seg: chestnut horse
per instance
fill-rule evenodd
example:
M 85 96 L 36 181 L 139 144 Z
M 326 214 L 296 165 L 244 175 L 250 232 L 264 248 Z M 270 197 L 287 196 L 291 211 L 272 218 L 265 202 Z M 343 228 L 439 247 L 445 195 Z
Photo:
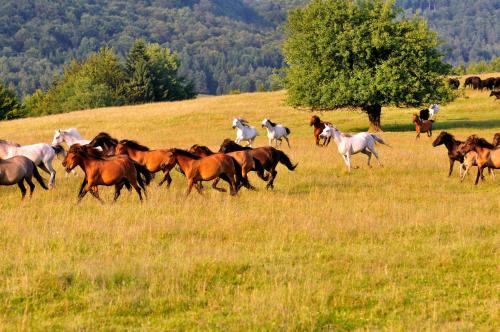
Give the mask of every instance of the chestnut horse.
M 129 156 L 134 161 L 140 165 L 144 166 L 147 170 L 153 174 L 160 171 L 164 171 L 164 176 L 158 185 L 161 186 L 166 180 L 167 184 L 167 189 L 171 185 L 172 179 L 169 173 L 171 169 L 168 169 L 163 166 L 171 159 L 171 149 L 163 149 L 151 150 L 147 147 L 140 144 L 132 140 L 122 140 L 116 145 L 115 150 L 116 154 L 124 154 Z
M 105 158 L 89 151 L 89 149 L 78 144 L 74 144 L 70 148 L 63 162 L 63 166 L 65 167 L 67 172 L 69 172 L 79 165 L 85 173 L 85 179 L 78 195 L 78 203 L 90 191 L 94 197 L 102 203 L 103 202 L 99 196 L 98 189 L 99 185 L 111 186 L 114 185 L 115 189 L 114 202 L 120 196 L 120 192 L 124 185 L 128 188 L 132 186 L 138 194 L 141 201 L 143 200 L 141 190 L 141 188 L 145 190 L 143 181 L 136 167 L 136 165 L 129 157 L 121 155 Z
M 331 123 L 321 121 L 319 117 L 315 115 L 313 115 L 310 120 L 310 126 L 313 126 L 314 128 L 313 134 L 315 139 L 316 145 L 319 146 L 320 136 L 323 131 L 325 127 L 325 124 L 331 125 Z M 323 143 L 322 146 L 326 146 L 330 143 L 331 137 L 324 137 Z
M 483 171 L 485 167 L 489 167 L 491 169 L 496 169 L 500 168 L 500 148 L 496 147 L 488 142 L 484 139 L 480 138 L 476 135 L 471 135 L 463 144 L 460 150 L 463 154 L 465 154 L 471 151 L 475 151 L 477 154 L 476 161 L 478 166 L 478 170 L 475 183 L 477 185 L 480 177 L 483 178 Z
M 276 167 L 279 162 L 286 166 L 289 170 L 293 171 L 297 166 L 297 164 L 293 165 L 288 156 L 283 152 L 270 146 L 266 147 L 261 147 L 252 149 L 248 147 L 244 147 L 236 143 L 229 139 L 225 139 L 221 145 L 219 152 L 226 153 L 237 151 L 242 151 L 246 150 L 250 152 L 253 157 L 259 160 L 265 170 L 269 172 L 271 176 L 266 186 L 267 189 L 271 188 L 272 190 L 274 187 L 274 181 L 277 175 Z
M 245 180 L 244 186 L 248 189 L 255 190 L 255 188 L 248 181 L 248 173 L 251 171 L 256 171 L 259 177 L 265 181 L 267 181 L 269 177 L 264 174 L 264 169 L 262 165 L 258 159 L 254 158 L 248 150 L 238 151 L 227 153 L 227 155 L 231 156 L 238 162 L 241 167 L 242 171 L 242 176 Z M 195 144 L 187 151 L 202 157 L 210 156 L 216 153 L 212 151 L 206 146 L 199 145 Z M 212 186 L 214 189 L 219 190 L 216 186 L 220 179 L 216 179 Z
M 188 196 L 194 186 L 201 195 L 201 186 L 195 186 L 198 182 L 205 181 L 210 181 L 216 178 L 220 178 L 229 183 L 231 195 L 236 195 L 239 188 L 240 182 L 244 181 L 241 175 L 241 168 L 235 159 L 225 154 L 214 154 L 203 158 L 184 150 L 174 148 L 169 151 L 170 159 L 163 164 L 163 168 L 171 169 L 177 164 L 186 176 L 188 183 L 188 187 L 185 195 Z
M 413 114 L 413 121 L 415 124 L 415 129 L 417 133 L 416 139 L 420 137 L 420 133 L 425 132 L 423 133 L 427 133 L 427 136 L 430 137 L 432 136 L 432 128 L 434 120 L 421 120 L 419 116 L 417 114 Z

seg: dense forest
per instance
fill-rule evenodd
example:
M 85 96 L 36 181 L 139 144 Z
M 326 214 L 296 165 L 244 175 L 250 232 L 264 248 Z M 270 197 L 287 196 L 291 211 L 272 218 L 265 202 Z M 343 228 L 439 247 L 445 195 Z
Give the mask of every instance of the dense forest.
M 235 90 L 244 91 L 267 90 L 275 88 L 274 70 L 282 67 L 281 42 L 283 38 L 282 25 L 289 9 L 307 2 L 303 0 L 141 0 L 136 1 L 116 0 L 55 1 L 41 0 L 3 0 L 0 4 L 0 80 L 13 87 L 21 98 L 37 90 L 49 88 L 58 74 L 74 59 L 81 60 L 104 46 L 111 47 L 118 56 L 124 58 L 136 39 L 142 38 L 148 42 L 157 43 L 172 50 L 180 61 L 179 74 L 194 82 L 196 91 L 203 94 L 224 94 Z M 410 15 L 417 11 L 427 18 L 431 27 L 436 30 L 445 43 L 443 50 L 446 60 L 455 65 L 483 60 L 489 60 L 500 55 L 499 27 L 500 1 L 486 0 L 397 0 L 398 4 Z

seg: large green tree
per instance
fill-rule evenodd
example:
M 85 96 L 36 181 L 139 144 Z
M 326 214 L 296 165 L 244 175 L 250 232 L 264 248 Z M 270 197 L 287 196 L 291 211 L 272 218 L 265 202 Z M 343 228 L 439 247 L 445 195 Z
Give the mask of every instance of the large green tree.
M 14 91 L 6 86 L 0 82 L 0 120 L 5 120 L 17 118 L 23 116 L 23 109 L 16 96 Z
M 436 50 L 439 43 L 435 33 L 429 30 L 424 20 L 417 17 L 407 18 L 396 8 L 394 1 L 371 0 L 313 0 L 308 6 L 291 11 L 286 25 L 287 37 L 283 49 L 287 64 L 285 85 L 288 90 L 288 102 L 295 107 L 304 107 L 319 110 L 333 110 L 343 108 L 359 108 L 367 113 L 370 121 L 370 129 L 375 131 L 380 129 L 381 108 L 388 105 L 403 106 L 418 106 L 429 103 L 441 103 L 453 100 L 452 92 L 444 85 L 443 76 L 449 72 L 450 66 L 442 61 L 442 55 Z

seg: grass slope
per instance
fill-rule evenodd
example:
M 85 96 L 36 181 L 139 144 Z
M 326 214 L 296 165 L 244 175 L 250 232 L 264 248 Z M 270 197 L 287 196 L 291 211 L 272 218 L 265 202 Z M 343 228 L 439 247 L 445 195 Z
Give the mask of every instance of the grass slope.
M 0 330 L 104 329 L 303 330 L 397 329 L 499 330 L 498 271 L 499 185 L 488 176 L 485 183 L 475 187 L 471 176 L 461 184 L 456 173 L 447 179 L 448 158 L 444 147 L 433 148 L 427 136 L 415 142 L 410 109 L 383 109 L 384 138 L 393 148 L 378 147 L 384 167 L 367 168 L 365 155 L 355 155 L 354 163 L 361 167 L 348 175 L 334 144 L 327 148 L 315 148 L 308 120 L 311 114 L 293 110 L 283 104 L 284 92 L 201 98 L 190 101 L 94 110 L 0 123 L 0 136 L 22 143 L 50 142 L 55 128 L 76 127 L 88 138 L 104 130 L 119 138 L 132 138 L 152 147 L 187 147 L 196 142 L 216 148 L 225 137 L 235 137 L 231 125 L 232 116 L 243 116 L 256 126 L 265 116 L 290 127 L 292 149 L 282 148 L 299 166 L 294 173 L 279 165 L 275 191 L 265 191 L 264 184 L 253 174 L 251 180 L 259 192 L 241 191 L 237 198 L 209 190 L 203 197 L 194 192 L 184 200 L 185 179 L 175 172 L 172 189 L 149 187 L 149 200 L 140 205 L 135 194 L 124 193 L 116 204 L 99 205 L 89 194 L 79 206 L 74 204 L 81 177 L 65 176 L 58 161 L 57 189 L 45 193 L 38 187 L 31 202 L 20 203 L 18 188 L 0 187 Z M 435 127 L 451 131 L 462 139 L 473 132 L 490 139 L 500 130 L 500 103 L 482 93 L 467 91 L 467 96 L 441 108 Z M 319 114 L 345 131 L 365 130 L 367 123 L 366 114 L 351 112 Z M 113 190 L 103 187 L 102 196 L 109 203 Z M 268 144 L 263 129 L 256 144 Z

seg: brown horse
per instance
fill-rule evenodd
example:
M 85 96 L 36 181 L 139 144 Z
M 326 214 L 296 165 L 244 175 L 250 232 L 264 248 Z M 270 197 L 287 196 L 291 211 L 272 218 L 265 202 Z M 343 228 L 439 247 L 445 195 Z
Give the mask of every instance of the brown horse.
M 0 159 L 0 185 L 8 186 L 17 184 L 22 194 L 22 200 L 24 200 L 26 193 L 26 189 L 23 182 L 26 181 L 30 189 L 30 194 L 29 198 L 31 199 L 35 186 L 32 180 L 33 175 L 43 189 L 48 190 L 48 188 L 44 182 L 35 165 L 31 160 L 24 156 L 15 156 L 8 159 Z
M 427 136 L 430 137 L 432 136 L 432 128 L 434 121 L 432 120 L 421 120 L 419 116 L 417 114 L 413 114 L 413 123 L 415 123 L 415 129 L 417 133 L 416 139 L 420 137 L 420 133 L 425 132 L 423 133 L 427 133 Z
M 124 154 L 129 156 L 134 161 L 140 165 L 144 166 L 147 170 L 153 174 L 160 171 L 164 171 L 164 176 L 158 185 L 161 186 L 166 180 L 167 184 L 167 188 L 171 186 L 172 179 L 169 173 L 171 169 L 168 169 L 163 166 L 171 159 L 171 149 L 163 149 L 151 150 L 147 147 L 140 144 L 132 140 L 122 140 L 116 145 L 115 150 L 116 154 Z
M 237 151 L 242 151 L 246 150 L 250 152 L 253 157 L 259 160 L 265 170 L 269 172 L 271 176 L 265 188 L 274 188 L 274 181 L 277 175 L 276 167 L 278 163 L 284 164 L 289 170 L 293 171 L 297 166 L 297 164 L 293 165 L 288 156 L 283 152 L 270 146 L 266 147 L 261 147 L 253 149 L 248 147 L 244 147 L 236 143 L 229 139 L 225 139 L 221 145 L 219 152 L 226 153 Z
M 331 123 L 321 121 L 319 117 L 315 115 L 312 115 L 310 121 L 310 126 L 314 126 L 313 136 L 314 134 L 315 141 L 317 146 L 320 146 L 320 136 L 325 127 L 325 124 L 331 125 Z M 322 146 L 326 146 L 330 143 L 331 137 L 324 137 L 323 143 Z
M 186 176 L 188 183 L 188 187 L 185 195 L 188 196 L 194 186 L 201 195 L 201 186 L 195 186 L 198 182 L 205 181 L 210 181 L 219 177 L 230 184 L 230 195 L 236 195 L 239 187 L 239 183 L 243 181 L 241 174 L 241 168 L 235 159 L 225 154 L 214 154 L 203 158 L 185 150 L 177 149 L 172 149 L 169 151 L 170 159 L 163 164 L 163 168 L 171 169 L 177 164 Z
M 244 185 L 247 189 L 256 190 L 248 181 L 248 173 L 251 171 L 256 171 L 259 177 L 265 181 L 267 181 L 269 177 L 264 174 L 265 170 L 259 160 L 253 157 L 251 153 L 247 150 L 242 151 L 238 151 L 227 153 L 227 155 L 231 156 L 238 162 L 241 167 L 242 171 L 242 177 L 247 181 Z M 187 151 L 202 157 L 210 156 L 216 153 L 212 151 L 207 147 L 200 145 L 195 144 Z M 216 179 L 212 186 L 214 189 L 219 190 L 216 186 L 220 179 Z
M 491 91 L 490 95 L 488 96 L 492 97 L 490 96 L 495 96 L 497 100 L 500 99 L 500 91 Z
M 448 177 L 449 175 L 450 177 L 453 171 L 454 162 L 457 161 L 463 163 L 464 159 L 464 155 L 459 151 L 460 147 L 463 142 L 459 140 L 455 139 L 453 135 L 445 131 L 442 131 L 432 144 L 433 148 L 434 147 L 444 144 L 448 151 L 449 162 L 450 164 Z
M 496 133 L 493 138 L 492 144 L 496 147 L 500 146 L 500 133 Z
M 115 155 L 115 151 L 116 147 L 118 144 L 118 140 L 112 137 L 112 136 L 105 132 L 101 132 L 92 139 L 87 145 L 94 148 L 101 148 L 104 156 L 110 156 Z
M 115 189 L 114 201 L 116 201 L 120 195 L 121 189 L 125 186 L 128 188 L 133 187 L 139 195 L 139 198 L 142 202 L 142 197 L 141 188 L 145 190 L 143 181 L 139 174 L 135 164 L 131 159 L 126 156 L 122 155 L 105 158 L 87 150 L 89 149 L 76 144 L 71 146 L 63 163 L 64 168 L 69 172 L 79 165 L 85 173 L 85 179 L 80 189 L 78 196 L 78 203 L 90 191 L 94 197 L 102 203 L 103 202 L 99 196 L 98 189 L 99 185 L 111 186 L 114 185 Z
M 488 142 L 484 139 L 480 138 L 476 135 L 471 135 L 464 143 L 460 149 L 463 154 L 465 154 L 471 151 L 475 151 L 477 154 L 476 161 L 478 166 L 478 170 L 475 183 L 477 185 L 480 177 L 483 178 L 483 171 L 485 167 L 489 167 L 491 169 L 496 169 L 500 168 L 500 148 L 496 147 Z

